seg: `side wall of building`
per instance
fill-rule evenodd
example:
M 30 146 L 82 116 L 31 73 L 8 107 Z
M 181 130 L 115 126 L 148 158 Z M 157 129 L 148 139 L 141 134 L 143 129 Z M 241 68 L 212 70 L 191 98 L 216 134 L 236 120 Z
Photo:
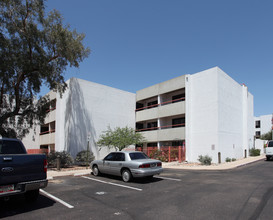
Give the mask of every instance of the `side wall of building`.
M 253 128 L 249 128 L 254 121 L 253 110 L 253 96 L 247 90 L 247 86 L 242 86 L 235 81 L 220 69 L 216 67 L 188 76 L 186 87 L 186 127 L 186 160 L 191 161 L 198 161 L 199 155 L 207 155 L 212 157 L 212 163 L 224 162 L 227 157 L 232 158 L 240 158 L 244 157 L 245 149 L 248 150 L 249 146 L 253 146 L 253 140 L 254 132 Z
M 217 162 L 218 142 L 217 130 L 218 126 L 218 108 L 217 101 L 218 103 L 217 84 L 218 80 L 217 73 L 217 68 L 214 68 L 191 75 L 187 75 L 186 86 L 186 160 L 189 161 L 194 162 L 198 161 L 199 155 L 208 155 L 213 158 L 213 162 Z
M 135 94 L 113 88 L 99 84 L 74 78 L 71 78 L 68 82 L 69 87 L 62 98 L 58 98 L 57 102 L 56 129 L 56 151 L 60 151 L 65 150 L 71 153 L 74 158 L 78 152 L 82 150 L 86 150 L 88 141 L 89 141 L 89 145 L 96 158 L 103 158 L 109 151 L 107 147 L 99 148 L 96 144 L 100 136 L 109 126 L 113 129 L 117 127 L 124 127 L 126 126 L 134 128 L 135 126 Z
M 221 161 L 225 161 L 227 157 L 236 159 L 241 158 L 248 154 L 248 150 L 253 147 L 254 130 L 252 125 L 254 120 L 253 109 L 253 96 L 248 92 L 248 88 L 244 85 L 240 85 L 229 76 L 222 71 L 223 70 L 218 69 L 218 86 L 219 122 L 218 128 L 219 136 L 219 151 L 221 154 Z

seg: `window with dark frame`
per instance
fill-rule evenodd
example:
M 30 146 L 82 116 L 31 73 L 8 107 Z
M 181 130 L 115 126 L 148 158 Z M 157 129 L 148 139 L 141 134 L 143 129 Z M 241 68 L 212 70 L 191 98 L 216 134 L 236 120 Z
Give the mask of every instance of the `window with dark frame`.
M 185 127 L 185 118 L 174 118 L 176 119 L 172 119 L 172 128 L 181 127 Z
M 155 122 L 151 122 L 147 123 L 147 126 L 148 130 L 157 130 L 158 128 L 157 121 Z
M 260 128 L 261 124 L 259 119 L 258 121 L 255 121 L 255 126 L 256 128 Z
M 260 137 L 261 133 L 260 131 L 256 131 L 256 137 Z
M 185 99 L 185 94 L 180 94 L 172 96 L 172 103 L 174 103 L 179 102 L 183 100 L 184 97 Z
M 144 110 L 144 104 L 137 102 L 136 105 L 136 111 L 139 111 Z
M 156 100 L 154 101 L 148 102 L 147 105 L 148 110 L 149 108 L 153 108 L 157 107 L 158 101 Z

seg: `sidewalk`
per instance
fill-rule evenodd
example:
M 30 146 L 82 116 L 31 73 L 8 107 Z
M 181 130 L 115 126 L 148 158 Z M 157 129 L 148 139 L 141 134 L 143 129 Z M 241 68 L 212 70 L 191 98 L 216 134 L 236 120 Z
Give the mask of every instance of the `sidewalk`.
M 220 164 L 213 164 L 208 166 L 204 165 L 201 165 L 197 163 L 184 163 L 186 162 L 181 163 L 175 162 L 167 163 L 163 163 L 163 168 L 179 169 L 198 170 L 222 170 L 233 169 L 242 166 L 261 160 L 265 160 L 265 155 L 259 155 L 261 156 L 251 157 L 239 159 L 233 162 L 224 162 Z
M 231 162 L 224 162 L 220 164 L 213 164 L 209 166 L 201 165 L 197 163 L 188 163 L 184 162 L 180 163 L 176 162 L 164 163 L 162 165 L 163 168 L 177 169 L 198 170 L 224 170 L 231 169 L 242 166 L 261 160 L 265 160 L 265 155 L 260 155 L 262 156 L 251 157 L 235 160 L 237 161 Z M 82 169 L 68 170 L 54 171 L 56 170 L 48 170 L 47 174 L 48 180 L 52 180 L 54 177 L 67 176 L 77 176 L 86 175 L 91 173 L 91 169 L 89 168 L 83 167 Z

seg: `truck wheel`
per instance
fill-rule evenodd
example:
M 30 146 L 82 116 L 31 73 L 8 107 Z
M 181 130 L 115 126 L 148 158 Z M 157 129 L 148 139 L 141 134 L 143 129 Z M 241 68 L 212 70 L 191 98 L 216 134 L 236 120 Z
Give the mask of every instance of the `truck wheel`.
M 122 171 L 122 178 L 124 182 L 128 182 L 132 179 L 132 175 L 130 171 L 127 169 L 126 169 Z
M 92 169 L 93 175 L 95 176 L 99 176 L 100 174 L 100 172 L 97 165 L 94 165 Z
M 266 156 L 266 160 L 269 161 L 270 161 L 270 156 Z
M 39 188 L 38 190 L 34 190 L 26 192 L 25 194 L 25 198 L 27 201 L 28 202 L 35 202 L 37 199 L 39 195 Z

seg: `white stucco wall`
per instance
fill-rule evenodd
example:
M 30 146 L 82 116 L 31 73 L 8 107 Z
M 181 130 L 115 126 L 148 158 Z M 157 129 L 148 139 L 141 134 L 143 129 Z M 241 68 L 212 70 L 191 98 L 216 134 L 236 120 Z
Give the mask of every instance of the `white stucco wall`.
M 272 128 L 272 114 L 268 114 L 270 115 L 264 115 L 257 117 L 255 117 L 255 121 L 260 120 L 260 126 L 261 124 L 260 128 L 255 128 L 255 131 L 260 131 L 261 133 L 261 135 L 266 133 L 270 131 Z
M 186 161 L 198 161 L 198 155 L 207 155 L 211 156 L 215 160 L 215 155 L 211 155 L 215 152 L 218 152 L 218 143 L 217 128 L 218 122 L 217 93 L 217 68 L 206 70 L 199 73 L 187 76 L 186 81 Z M 213 144 L 215 146 L 215 150 L 211 151 Z
M 254 130 L 248 128 L 254 120 L 253 111 L 253 96 L 247 91 L 247 87 L 240 85 L 220 69 L 217 67 L 188 76 L 186 84 L 186 157 L 187 161 L 198 161 L 199 155 L 207 155 L 212 157 L 212 162 L 218 163 L 218 153 L 221 152 L 221 162 L 224 162 L 227 157 L 234 158 L 240 158 L 244 157 L 244 149 L 248 149 L 249 142 L 253 145 Z
M 26 135 L 22 140 L 23 143 L 27 150 L 28 149 L 39 149 L 40 147 L 40 140 L 39 142 L 40 135 L 39 137 L 40 131 L 40 126 L 38 125 L 34 125 L 32 129 L 29 130 L 29 134 Z
M 58 98 L 56 108 L 57 112 L 56 119 L 56 143 L 55 147 L 56 151 L 60 151 L 65 150 L 71 153 L 74 158 L 78 152 L 87 148 L 87 141 L 89 133 L 90 135 L 90 147 L 96 158 L 102 158 L 110 151 L 106 148 L 102 148 L 100 151 L 96 144 L 96 143 L 103 131 L 107 130 L 108 126 L 109 126 L 113 129 L 117 127 L 124 127 L 126 126 L 134 128 L 135 126 L 135 94 L 124 91 L 99 84 L 75 78 L 71 78 L 67 83 L 69 86 L 62 98 Z

